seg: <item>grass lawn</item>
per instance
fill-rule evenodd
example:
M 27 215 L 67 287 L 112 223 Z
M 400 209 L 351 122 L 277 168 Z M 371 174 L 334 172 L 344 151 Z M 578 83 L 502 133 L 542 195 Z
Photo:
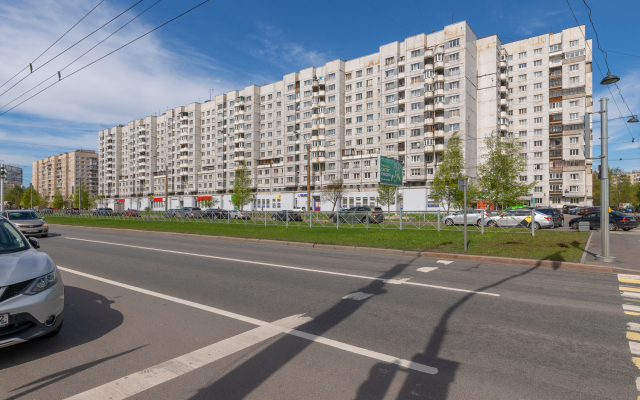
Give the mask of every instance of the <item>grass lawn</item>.
M 47 217 L 47 223 L 70 225 L 186 233 L 305 242 L 327 244 L 370 247 L 450 253 L 461 253 L 479 255 L 561 261 L 579 262 L 589 234 L 571 231 L 539 230 L 534 237 L 524 233 L 482 233 L 468 232 L 468 252 L 463 251 L 463 232 L 453 231 L 378 229 L 337 229 L 326 227 L 311 228 L 296 226 L 295 227 L 254 225 L 210 223 L 155 221 L 68 218 L 62 217 Z

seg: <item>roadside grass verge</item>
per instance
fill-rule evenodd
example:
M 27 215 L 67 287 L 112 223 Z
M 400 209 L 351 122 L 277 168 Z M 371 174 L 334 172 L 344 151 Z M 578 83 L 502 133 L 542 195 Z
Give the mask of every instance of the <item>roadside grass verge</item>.
M 463 251 L 463 233 L 459 231 L 376 229 L 359 229 L 349 228 L 337 229 L 326 227 L 311 228 L 296 226 L 291 227 L 232 224 L 155 221 L 68 218 L 62 217 L 47 217 L 47 223 L 54 224 L 141 230 L 264 239 L 364 247 L 370 247 L 458 254 L 466 254 L 559 261 L 579 262 L 589 234 L 573 231 L 539 230 L 534 237 L 526 233 L 509 233 L 487 232 L 483 235 L 472 231 L 468 233 L 468 252 Z

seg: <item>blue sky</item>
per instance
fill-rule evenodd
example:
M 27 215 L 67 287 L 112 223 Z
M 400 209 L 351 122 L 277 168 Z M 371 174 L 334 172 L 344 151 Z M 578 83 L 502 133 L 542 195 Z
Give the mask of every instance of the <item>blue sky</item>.
M 349 59 L 376 52 L 380 45 L 401 40 L 415 34 L 440 30 L 452 21 L 467 20 L 478 37 L 497 33 L 504 43 L 577 25 L 565 0 L 527 2 L 521 1 L 466 1 L 451 2 L 354 0 L 315 2 L 285 1 L 210 2 L 122 50 L 61 82 L 0 118 L 0 161 L 25 168 L 25 183 L 31 182 L 31 161 L 78 148 L 97 149 L 97 130 L 163 111 L 170 107 L 208 99 L 211 87 L 216 93 L 279 80 L 284 74 L 335 59 Z M 100 0 L 28 0 L 0 3 L 0 15 L 4 16 L 0 32 L 0 85 L 25 67 Z M 601 1 L 589 0 L 602 48 L 610 51 L 608 58 L 611 72 L 623 78 L 619 83 L 623 95 L 633 113 L 640 113 L 640 49 L 637 44 L 640 1 Z M 61 73 L 64 76 L 194 6 L 202 0 L 162 1 Z M 41 68 L 9 91 L 3 94 L 16 80 L 0 89 L 0 108 L 62 68 L 158 0 L 144 0 L 128 12 L 74 48 Z M 620 119 L 609 124 L 611 164 L 627 170 L 640 169 L 639 124 L 625 126 Z M 96 10 L 34 64 L 35 68 L 139 0 L 105 0 Z M 599 85 L 600 73 L 594 68 L 594 104 L 603 96 L 609 97 L 610 119 L 620 115 L 607 88 Z M 587 25 L 587 36 L 596 40 L 582 0 L 570 0 L 579 22 Z M 616 89 L 612 87 L 613 95 L 625 116 L 629 114 Z M 606 69 L 602 54 L 595 49 L 595 55 L 602 68 Z M 594 124 L 595 145 L 599 144 L 599 124 Z M 0 113 L 23 100 L 26 96 L 1 109 Z M 40 87 L 45 87 L 58 79 L 53 77 Z

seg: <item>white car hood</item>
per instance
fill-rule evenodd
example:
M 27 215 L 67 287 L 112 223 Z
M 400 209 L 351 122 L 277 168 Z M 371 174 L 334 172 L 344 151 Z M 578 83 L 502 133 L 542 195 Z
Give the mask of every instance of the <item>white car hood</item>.
M 5 254 L 0 254 L 0 287 L 29 280 L 45 275 L 54 270 L 55 266 L 53 262 L 47 254 L 39 252 L 33 249 L 24 251 Z

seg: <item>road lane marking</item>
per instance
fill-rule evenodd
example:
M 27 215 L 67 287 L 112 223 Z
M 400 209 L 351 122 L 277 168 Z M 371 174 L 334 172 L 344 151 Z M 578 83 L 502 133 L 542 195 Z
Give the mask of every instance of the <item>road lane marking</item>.
M 637 367 L 640 369 L 640 358 L 638 357 L 632 357 L 633 362 L 636 366 Z
M 628 330 L 640 332 L 640 324 L 638 323 L 629 322 L 628 324 L 627 322 L 627 328 Z
M 351 274 L 342 273 L 313 269 L 275 264 L 255 261 L 245 260 L 223 257 L 201 254 L 162 249 L 153 248 L 108 242 L 68 237 L 64 239 L 104 244 L 118 246 L 134 248 L 176 254 L 188 255 L 198 257 L 208 258 L 235 262 L 274 267 L 279 268 L 318 273 L 355 278 L 378 281 L 385 281 L 388 279 L 363 276 Z M 412 282 L 403 282 L 403 284 L 440 289 L 459 292 L 470 293 L 499 297 L 499 294 L 448 287 Z
M 625 283 L 640 284 L 640 275 L 620 274 L 618 274 L 618 278 L 621 283 Z
M 453 263 L 453 261 L 445 260 L 438 260 L 437 263 L 444 264 L 444 265 L 448 265 L 452 263 Z
M 401 279 L 389 279 L 382 281 L 386 284 L 401 284 L 405 283 L 412 278 L 403 278 Z
M 629 344 L 631 353 L 636 355 L 640 355 L 640 343 L 632 341 L 629 341 Z
M 416 269 L 418 270 L 416 271 L 420 272 L 424 272 L 425 273 L 430 272 L 434 270 L 438 269 L 438 267 L 424 267 Z
M 640 312 L 640 306 L 633 305 L 627 304 L 623 304 L 623 309 L 629 311 L 631 311 Z
M 362 292 L 355 292 L 341 298 L 344 299 L 348 299 L 358 301 L 364 300 L 368 298 L 373 296 L 373 294 L 370 294 Z
M 180 376 L 269 339 L 312 320 L 312 318 L 301 315 L 294 315 L 253 329 L 162 363 L 105 384 L 68 398 L 68 400 L 122 400 Z
M 626 311 L 624 311 L 625 314 L 630 315 L 639 316 L 640 314 L 640 313 L 636 312 Z
M 640 299 L 640 293 L 632 292 L 622 292 L 621 295 L 622 297 L 636 299 Z
M 434 374 L 438 372 L 437 368 L 409 361 L 355 346 L 329 339 L 293 329 L 285 330 L 284 333 L 327 345 L 336 348 L 403 367 L 425 373 Z M 96 276 L 67 268 L 57 265 L 58 270 L 67 272 L 134 291 L 192 307 L 256 325 L 260 326 L 271 325 L 271 323 L 246 316 L 197 303 L 145 289 Z
M 640 292 L 640 288 L 631 287 L 619 286 L 619 290 L 624 291 Z
M 640 333 L 634 332 L 627 332 L 627 339 L 636 341 L 640 341 Z

